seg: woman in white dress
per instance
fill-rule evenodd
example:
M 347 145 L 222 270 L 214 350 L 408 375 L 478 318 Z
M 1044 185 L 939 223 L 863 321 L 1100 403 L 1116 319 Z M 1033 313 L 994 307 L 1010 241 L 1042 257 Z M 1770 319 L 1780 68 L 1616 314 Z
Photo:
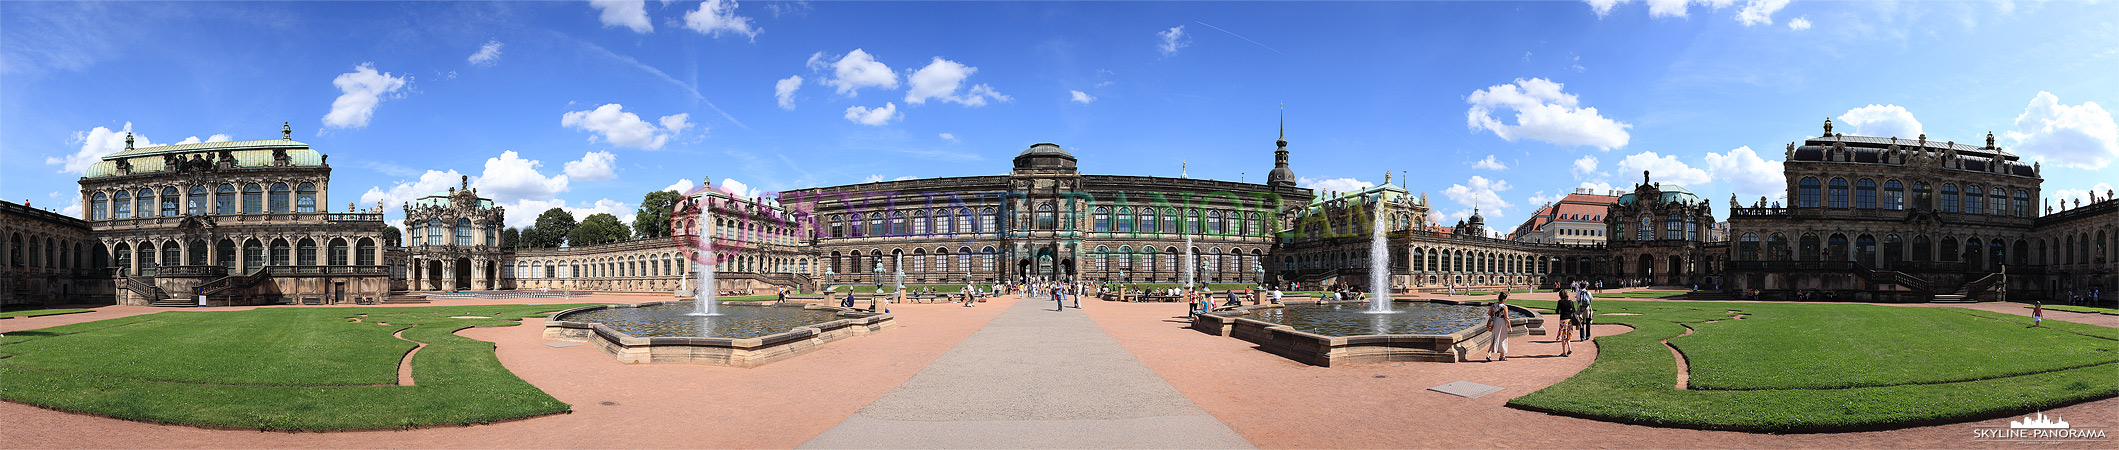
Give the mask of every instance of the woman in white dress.
M 1503 362 L 1507 359 L 1507 339 L 1510 328 L 1508 311 L 1506 307 L 1507 294 L 1503 292 L 1499 297 L 1489 308 L 1489 331 L 1492 335 L 1492 344 L 1490 350 L 1491 354 L 1498 354 Z

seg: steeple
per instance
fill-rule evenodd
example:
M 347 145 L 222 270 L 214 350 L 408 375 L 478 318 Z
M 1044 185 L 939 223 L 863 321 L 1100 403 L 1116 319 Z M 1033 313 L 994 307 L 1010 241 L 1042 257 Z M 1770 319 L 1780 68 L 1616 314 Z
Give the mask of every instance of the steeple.
M 1294 174 L 1289 166 L 1289 155 L 1285 138 L 1285 118 L 1284 103 L 1281 107 L 1279 137 L 1276 142 L 1275 161 L 1275 168 L 1269 172 L 1267 185 L 1273 187 L 1295 187 L 1297 182 Z

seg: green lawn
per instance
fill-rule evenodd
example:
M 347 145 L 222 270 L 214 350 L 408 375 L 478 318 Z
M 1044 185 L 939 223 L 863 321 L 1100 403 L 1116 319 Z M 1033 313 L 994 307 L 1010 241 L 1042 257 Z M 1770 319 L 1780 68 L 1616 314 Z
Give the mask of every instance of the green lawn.
M 2059 305 L 2047 304 L 2042 308 L 2050 310 L 2103 314 L 2108 315 L 2119 315 L 2119 308 L 2089 306 L 2067 305 Z M 2024 305 L 2025 308 L 2030 308 L 2030 305 Z
M 518 319 L 580 305 L 499 305 L 380 308 L 273 308 L 245 311 L 211 312 L 176 311 L 8 333 L 0 347 L 0 398 L 52 408 L 144 421 L 283 430 L 373 429 L 485 422 L 564 412 L 570 407 L 517 378 L 500 365 L 490 343 L 457 336 L 453 331 L 474 326 L 515 326 Z M 391 337 L 401 329 L 405 338 L 428 343 L 412 360 L 415 386 L 396 386 L 398 360 L 416 344 Z M 449 316 L 486 316 L 490 319 L 453 319 Z
M 1615 292 L 1599 293 L 1592 293 L 1593 298 L 1665 298 L 1679 296 L 1690 293 L 1690 291 L 1662 290 L 1646 290 L 1642 291 Z
M 92 312 L 92 309 L 62 308 L 56 309 L 34 309 L 7 311 L 0 311 L 0 318 L 36 317 L 41 316 Z
M 1631 325 L 1636 331 L 1597 338 L 1601 354 L 1591 366 L 1568 380 L 1510 401 L 1511 406 L 1576 416 L 1648 425 L 1769 432 L 1858 430 L 1999 417 L 2119 395 L 2119 329 L 2047 320 L 2047 328 L 2026 328 L 2028 318 L 1968 309 L 1770 303 L 1640 302 L 1614 300 L 1597 302 L 1597 322 Z M 1676 364 L 1663 338 L 1684 352 L 1689 362 L 1689 390 L 1675 390 Z M 1523 306 L 1549 308 L 1552 301 L 1526 300 Z M 1695 335 L 1682 337 L 1683 323 L 1695 328 Z

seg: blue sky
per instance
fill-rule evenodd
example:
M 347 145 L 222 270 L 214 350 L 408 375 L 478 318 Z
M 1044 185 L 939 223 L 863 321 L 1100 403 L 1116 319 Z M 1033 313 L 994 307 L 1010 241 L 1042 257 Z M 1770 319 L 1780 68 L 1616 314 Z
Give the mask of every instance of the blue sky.
M 1012 156 L 1036 142 L 1056 142 L 1078 155 L 1084 173 L 1169 176 L 1260 181 L 1271 167 L 1279 104 L 1285 104 L 1293 168 L 1307 186 L 1342 190 L 1382 181 L 1384 172 L 1433 198 L 1440 221 L 1454 222 L 1477 204 L 1493 225 L 1511 227 L 1543 203 L 1579 187 L 1628 189 L 1644 168 L 1713 200 L 1720 214 L 1730 194 L 1779 196 L 1782 146 L 1819 133 L 1827 116 L 1845 132 L 1976 142 L 1991 130 L 2006 148 L 2044 163 L 2048 198 L 2109 189 L 2119 157 L 2119 131 L 2105 105 L 2119 105 L 2119 4 L 2095 3 L 1709 1 L 1461 3 L 714 2 L 0 3 L 0 198 L 75 211 L 81 163 L 119 149 L 127 129 L 158 145 L 193 139 L 271 139 L 289 121 L 297 139 L 333 156 L 332 208 L 383 201 L 396 221 L 400 202 L 470 177 L 520 225 L 550 206 L 629 216 L 645 192 L 710 177 L 759 192 L 900 178 L 1005 174 Z

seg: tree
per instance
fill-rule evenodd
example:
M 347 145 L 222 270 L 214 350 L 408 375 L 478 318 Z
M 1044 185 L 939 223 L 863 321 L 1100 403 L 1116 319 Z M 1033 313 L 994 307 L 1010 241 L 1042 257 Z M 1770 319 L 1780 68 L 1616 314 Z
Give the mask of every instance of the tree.
M 502 248 L 515 248 L 519 247 L 522 241 L 522 230 L 512 227 L 504 229 L 501 233 L 500 238 L 500 244 Z
M 396 247 L 401 246 L 402 236 L 402 231 L 395 226 L 387 226 L 383 233 L 383 242 L 386 247 Z
M 538 216 L 533 226 L 523 232 L 521 237 L 525 247 L 542 248 L 552 248 L 560 246 L 577 225 L 572 214 L 561 208 L 551 208 Z
M 597 213 L 586 218 L 567 235 L 567 240 L 570 246 L 580 246 L 625 241 L 631 233 L 630 229 L 614 215 L 606 213 Z
M 637 238 L 646 238 L 669 237 L 672 232 L 669 221 L 674 207 L 686 199 L 681 193 L 674 191 L 657 191 L 646 194 L 639 208 L 636 212 L 636 218 L 632 225 Z

